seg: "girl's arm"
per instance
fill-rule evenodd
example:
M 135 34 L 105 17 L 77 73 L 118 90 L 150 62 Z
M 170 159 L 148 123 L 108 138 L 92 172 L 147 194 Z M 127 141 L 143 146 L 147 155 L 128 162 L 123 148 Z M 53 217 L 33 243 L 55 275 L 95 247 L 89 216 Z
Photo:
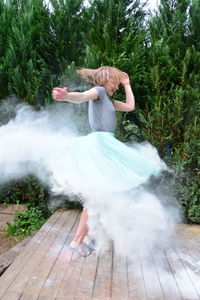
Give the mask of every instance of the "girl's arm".
M 121 84 L 124 86 L 126 98 L 126 102 L 124 103 L 125 102 L 115 100 L 114 103 L 114 107 L 116 111 L 120 111 L 129 112 L 134 110 L 135 108 L 135 100 L 130 83 L 129 77 L 128 74 L 124 73 L 124 75 L 121 80 Z
M 79 103 L 86 102 L 86 101 L 98 99 L 99 95 L 97 89 L 93 88 L 84 92 L 68 92 L 67 87 L 61 88 L 56 87 L 56 88 L 53 89 L 52 94 L 52 98 L 57 101 L 65 101 L 73 103 Z

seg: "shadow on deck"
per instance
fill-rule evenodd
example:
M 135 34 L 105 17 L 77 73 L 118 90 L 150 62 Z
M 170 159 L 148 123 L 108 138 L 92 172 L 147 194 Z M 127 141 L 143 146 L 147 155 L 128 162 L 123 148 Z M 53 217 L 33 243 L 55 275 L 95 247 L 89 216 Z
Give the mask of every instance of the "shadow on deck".
M 152 255 L 140 258 L 136 258 L 134 261 L 118 258 L 112 249 L 102 256 L 98 256 L 94 253 L 86 258 L 76 256 L 69 248 L 69 244 L 73 238 L 75 233 L 79 218 L 79 211 L 72 210 L 64 211 L 56 211 L 31 240 L 24 250 L 15 260 L 0 278 L 0 299 L 5 300 L 14 300 L 18 299 L 25 300 L 50 300 L 57 299 L 70 300 L 74 299 L 119 300 L 134 299 L 132 300 L 148 299 L 158 300 L 165 299 L 173 300 L 184 299 L 189 299 L 193 300 L 200 299 L 200 226 L 190 226 L 182 224 L 178 225 L 174 234 L 173 242 L 169 246 Z

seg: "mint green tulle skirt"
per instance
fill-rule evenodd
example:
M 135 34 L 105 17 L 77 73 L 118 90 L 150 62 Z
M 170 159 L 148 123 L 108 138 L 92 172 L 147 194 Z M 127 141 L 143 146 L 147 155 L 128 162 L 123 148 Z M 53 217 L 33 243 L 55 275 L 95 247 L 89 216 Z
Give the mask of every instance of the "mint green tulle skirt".
M 133 189 L 146 182 L 151 175 L 157 175 L 162 170 L 166 168 L 165 164 L 160 158 L 155 148 L 148 143 L 136 143 L 128 146 L 115 138 L 113 133 L 105 132 L 93 132 L 85 136 L 76 138 L 69 146 L 66 150 L 67 163 L 65 167 L 65 179 L 73 188 L 79 192 L 86 190 L 104 191 L 117 192 L 121 192 Z

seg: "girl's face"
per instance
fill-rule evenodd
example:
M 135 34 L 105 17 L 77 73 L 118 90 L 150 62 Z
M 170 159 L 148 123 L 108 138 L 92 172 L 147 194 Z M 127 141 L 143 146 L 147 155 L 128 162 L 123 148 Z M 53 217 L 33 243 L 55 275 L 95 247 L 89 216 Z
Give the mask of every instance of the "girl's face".
M 104 86 L 105 89 L 108 96 L 112 96 L 117 89 L 118 91 L 118 84 L 117 84 L 113 82 L 109 81 L 105 83 Z

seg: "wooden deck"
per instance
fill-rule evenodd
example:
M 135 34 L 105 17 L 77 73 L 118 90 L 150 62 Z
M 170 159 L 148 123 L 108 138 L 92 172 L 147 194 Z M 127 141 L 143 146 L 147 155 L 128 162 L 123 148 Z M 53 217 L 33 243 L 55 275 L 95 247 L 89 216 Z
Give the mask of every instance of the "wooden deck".
M 126 259 L 119 259 L 111 248 L 104 256 L 98 256 L 94 253 L 86 258 L 76 256 L 76 254 L 69 249 L 69 244 L 73 238 L 78 223 L 79 215 L 79 211 L 69 210 L 67 211 L 57 211 L 43 226 L 32 239 L 23 251 L 0 278 L 0 299 L 5 300 L 13 300 L 17 299 L 26 300 L 51 300 L 55 299 L 60 300 L 84 299 L 109 300 L 107 299 L 120 300 L 132 299 L 136 300 L 145 299 L 159 300 L 164 299 L 174 300 L 183 299 L 200 299 L 200 226 L 196 226 L 178 225 L 172 243 L 164 249 L 157 251 L 154 255 L 138 258 L 131 262 Z

